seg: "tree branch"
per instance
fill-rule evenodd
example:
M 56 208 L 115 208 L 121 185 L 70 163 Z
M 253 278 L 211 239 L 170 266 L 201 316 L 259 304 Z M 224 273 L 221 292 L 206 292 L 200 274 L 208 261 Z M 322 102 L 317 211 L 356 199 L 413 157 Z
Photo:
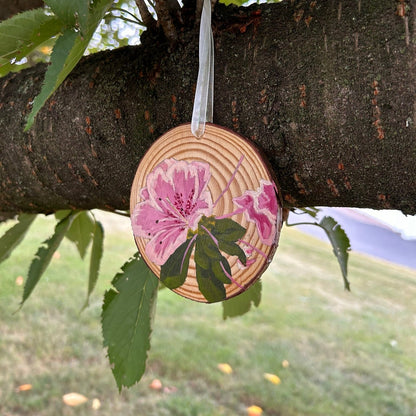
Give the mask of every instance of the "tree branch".
M 219 7 L 214 19 L 216 51 L 214 122 L 230 128 L 254 141 L 263 149 L 279 181 L 287 206 L 345 206 L 400 209 L 409 214 L 416 214 L 416 105 L 416 61 L 414 17 L 408 19 L 410 42 L 406 46 L 404 18 L 389 12 L 390 0 L 381 0 L 373 4 L 362 2 L 360 12 L 355 2 L 344 3 L 340 17 L 335 3 L 327 2 L 312 10 L 305 10 L 301 18 L 296 4 L 282 3 L 252 7 L 236 13 L 235 9 Z M 167 130 L 191 119 L 194 89 L 197 76 L 198 35 L 196 31 L 184 31 L 176 49 L 169 53 L 167 43 L 144 37 L 142 46 L 89 55 L 82 61 L 40 112 L 32 129 L 27 133 L 22 133 L 31 104 L 40 87 L 45 66 L 41 65 L 0 79 L 0 212 L 47 212 L 70 207 L 80 208 L 127 209 L 131 182 L 140 159 L 154 141 Z
M 135 0 L 136 4 L 139 10 L 140 15 L 143 22 L 146 27 L 150 30 L 154 29 L 156 26 L 156 21 L 153 17 L 148 8 L 144 0 Z
M 169 41 L 170 45 L 176 45 L 178 40 L 178 36 L 177 29 L 175 25 L 173 17 L 170 10 L 171 8 L 171 2 L 168 0 L 155 0 L 155 8 L 158 20 L 168 41 Z

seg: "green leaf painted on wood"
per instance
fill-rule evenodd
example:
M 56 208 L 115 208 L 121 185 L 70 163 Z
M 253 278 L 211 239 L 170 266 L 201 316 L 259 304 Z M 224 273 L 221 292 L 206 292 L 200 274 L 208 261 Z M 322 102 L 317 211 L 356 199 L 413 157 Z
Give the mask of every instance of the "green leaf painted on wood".
M 12 227 L 6 231 L 4 235 L 0 239 L 0 262 L 1 262 L 8 258 L 14 249 L 20 244 L 27 232 L 30 226 L 36 217 L 36 214 L 20 214 L 17 220 L 18 222 Z
M 73 213 L 59 222 L 56 226 L 53 235 L 45 241 L 42 244 L 39 248 L 30 266 L 28 276 L 24 288 L 21 306 L 28 298 L 39 281 L 49 264 L 55 251 L 56 251 L 65 235 L 71 225 L 73 218 Z
M 191 238 L 187 240 L 180 246 L 177 249 L 161 267 L 160 279 L 164 285 L 171 289 L 175 289 L 184 284 L 186 279 L 189 266 L 189 263 L 193 248 L 195 244 L 195 238 Z
M 246 229 L 236 222 L 230 219 L 215 219 L 211 229 L 210 230 L 213 235 L 219 240 L 226 242 L 234 242 L 242 238 L 246 234 Z
M 235 317 L 242 315 L 246 313 L 250 310 L 252 305 L 258 307 L 260 303 L 261 299 L 262 285 L 260 280 L 259 280 L 248 289 L 239 295 L 227 300 L 222 303 L 223 309 L 223 319 Z
M 57 41 L 54 46 L 51 58 L 51 63 L 45 75 L 45 79 L 40 93 L 35 99 L 25 127 L 25 132 L 32 126 L 36 115 L 50 96 L 59 86 L 65 79 L 82 57 L 96 29 L 107 11 L 112 4 L 114 0 L 95 0 L 89 10 L 86 30 L 82 35 L 76 32 L 72 29 L 67 29 Z
M 341 227 L 332 217 L 326 216 L 321 219 L 318 225 L 323 228 L 329 239 L 332 245 L 334 254 L 336 257 L 340 266 L 344 282 L 345 289 L 350 290 L 350 284 L 348 280 L 348 273 L 347 269 L 348 261 L 348 252 L 351 248 L 350 245 L 350 241 L 344 230 Z
M 114 287 L 105 293 L 102 314 L 102 327 L 104 342 L 104 346 L 108 348 L 108 355 L 119 391 L 123 386 L 129 387 L 139 381 L 144 373 L 147 356 L 147 352 L 150 348 L 150 339 L 152 328 L 152 323 L 155 310 L 158 284 L 158 280 L 137 253 L 133 258 L 123 265 L 122 271 L 115 276 L 112 283 Z
M 43 8 L 31 10 L 15 15 L 9 19 L 5 20 L 0 23 L 0 76 L 4 76 L 9 72 L 18 68 L 15 64 L 49 39 L 60 33 L 62 27 L 62 23 L 56 16 L 50 15 L 46 15 Z
M 68 1 L 58 0 L 45 0 L 45 3 L 50 7 L 54 14 L 58 16 L 65 25 L 69 27 L 75 27 L 80 29 L 81 33 L 84 33 L 87 29 L 88 14 L 89 4 L 89 0 L 72 0 Z
M 83 309 L 88 306 L 90 296 L 94 289 L 99 275 L 99 271 L 103 252 L 104 230 L 102 224 L 96 220 L 94 227 L 93 237 L 90 262 L 89 273 L 88 287 L 87 294 L 87 298 L 85 303 Z
M 208 269 L 204 269 L 197 264 L 196 265 L 196 275 L 199 289 L 209 303 L 217 302 L 225 299 L 226 293 L 223 283 L 213 275 L 212 270 Z
M 68 230 L 66 237 L 72 241 L 76 246 L 81 257 L 84 258 L 88 247 L 93 237 L 96 227 L 95 222 L 91 215 L 88 211 L 82 211 L 77 214 L 72 222 L 71 226 Z

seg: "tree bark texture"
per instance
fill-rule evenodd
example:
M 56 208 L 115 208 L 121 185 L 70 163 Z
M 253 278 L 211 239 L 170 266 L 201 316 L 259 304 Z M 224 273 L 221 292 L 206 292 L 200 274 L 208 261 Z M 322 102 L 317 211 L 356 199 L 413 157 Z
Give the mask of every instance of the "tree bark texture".
M 397 10 L 401 3 L 388 0 L 318 1 L 285 2 L 241 9 L 217 5 L 213 20 L 215 47 L 215 87 L 214 122 L 230 128 L 254 141 L 263 149 L 277 176 L 287 206 L 345 206 L 399 209 L 408 214 L 416 214 L 416 49 L 416 0 L 406 4 L 406 15 Z M 25 134 L 23 130 L 32 101 L 40 88 L 45 67 L 41 65 L 0 79 L 0 212 L 47 212 L 70 207 L 77 208 L 128 209 L 130 187 L 138 163 L 151 144 L 166 130 L 190 120 L 198 65 L 198 29 L 183 30 L 175 50 L 169 50 L 169 43 L 148 34 L 142 35 L 142 45 L 99 53 L 84 58 L 39 114 L 33 128 Z

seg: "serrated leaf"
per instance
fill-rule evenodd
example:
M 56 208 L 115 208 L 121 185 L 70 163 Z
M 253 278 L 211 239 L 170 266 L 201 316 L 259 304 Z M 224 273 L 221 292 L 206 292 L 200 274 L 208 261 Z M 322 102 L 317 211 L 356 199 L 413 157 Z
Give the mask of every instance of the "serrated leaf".
M 39 281 L 50 262 L 55 251 L 56 251 L 70 226 L 74 216 L 71 214 L 59 222 L 56 226 L 53 235 L 41 244 L 30 266 L 28 276 L 25 285 L 21 305 L 26 301 Z
M 223 319 L 231 318 L 242 315 L 248 312 L 251 308 L 252 304 L 257 307 L 259 306 L 261 299 L 262 284 L 260 280 L 259 280 L 248 289 L 239 295 L 227 300 L 222 303 L 223 309 Z
M 58 16 L 66 26 L 71 27 L 79 27 L 79 28 L 83 34 L 87 30 L 88 8 L 89 4 L 89 0 L 72 0 L 68 1 L 58 0 L 45 0 L 45 3 L 50 7 L 54 14 Z
M 49 97 L 63 81 L 73 68 L 68 66 L 67 59 L 70 52 L 73 48 L 76 40 L 79 35 L 72 29 L 67 29 L 57 40 L 53 49 L 50 60 L 50 64 L 45 74 L 45 78 L 40 93 L 35 97 L 31 111 L 29 115 L 25 131 L 33 124 L 35 116 Z
M 112 283 L 114 287 L 105 293 L 102 314 L 102 328 L 104 340 L 104 346 L 108 348 L 108 355 L 116 382 L 120 391 L 123 386 L 129 387 L 138 382 L 144 373 L 147 353 L 150 347 L 151 326 L 155 310 L 158 280 L 137 253 L 133 258 L 123 265 L 122 272 L 116 275 Z
M 326 216 L 321 219 L 318 225 L 323 228 L 327 235 L 332 245 L 334 254 L 336 257 L 340 266 L 344 282 L 345 289 L 350 290 L 350 284 L 347 277 L 348 252 L 351 248 L 350 245 L 350 241 L 344 230 L 341 227 L 332 217 Z
M 93 237 L 96 228 L 94 219 L 91 216 L 88 211 L 80 211 L 75 217 L 66 235 L 66 237 L 70 240 L 75 244 L 82 259 L 84 258 L 88 247 Z
M 20 60 L 46 41 L 59 33 L 63 24 L 56 16 L 50 15 L 46 15 L 44 9 L 40 8 L 39 9 L 29 10 L 18 14 L 0 23 L 0 76 L 5 75 L 16 67 L 12 62 Z
M 164 285 L 171 289 L 175 289 L 182 285 L 186 279 L 189 266 L 189 263 L 193 248 L 195 244 L 195 238 L 192 238 L 185 241 L 182 245 L 178 247 L 176 251 L 172 254 L 161 268 L 160 279 Z
M 36 214 L 22 214 L 17 218 L 18 222 L 14 226 L 7 230 L 5 234 L 0 238 L 0 262 L 1 262 L 8 258 L 14 249 L 20 244 L 27 232 L 30 226 L 36 217 Z
M 70 29 L 66 30 L 62 36 L 55 43 L 51 57 L 51 63 L 45 75 L 45 80 L 40 93 L 35 99 L 25 127 L 25 132 L 32 126 L 36 115 L 50 96 L 59 86 L 65 79 L 82 57 L 96 29 L 107 11 L 112 4 L 114 0 L 97 0 L 92 5 L 89 12 L 86 31 L 81 35 Z
M 95 223 L 93 237 L 90 262 L 88 288 L 86 301 L 83 307 L 83 309 L 88 306 L 90 296 L 94 289 L 98 278 L 101 260 L 102 258 L 103 252 L 104 230 L 102 224 L 97 221 Z

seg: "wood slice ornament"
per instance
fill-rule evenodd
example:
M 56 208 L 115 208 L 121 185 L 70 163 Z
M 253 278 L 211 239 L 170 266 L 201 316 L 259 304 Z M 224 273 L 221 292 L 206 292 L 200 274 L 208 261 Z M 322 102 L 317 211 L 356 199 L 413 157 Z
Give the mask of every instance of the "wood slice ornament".
M 132 185 L 130 202 L 131 220 L 135 241 L 143 259 L 154 273 L 165 285 L 180 295 L 196 301 L 208 303 L 225 300 L 241 293 L 250 287 L 262 274 L 270 262 L 277 246 L 282 224 L 282 205 L 272 173 L 256 147 L 246 139 L 227 129 L 211 124 L 206 124 L 204 136 L 198 140 L 192 133 L 190 124 L 183 124 L 165 133 L 150 148 L 139 165 Z

